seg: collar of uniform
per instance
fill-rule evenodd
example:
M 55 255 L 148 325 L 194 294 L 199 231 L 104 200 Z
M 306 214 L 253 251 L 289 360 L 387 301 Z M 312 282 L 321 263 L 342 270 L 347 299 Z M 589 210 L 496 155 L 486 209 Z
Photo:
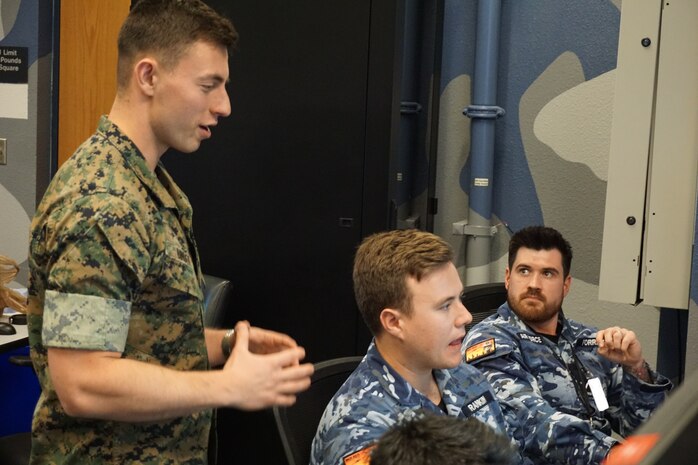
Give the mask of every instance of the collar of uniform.
M 98 127 L 98 131 L 105 135 L 108 141 L 121 153 L 127 164 L 141 181 L 148 189 L 161 203 L 166 208 L 172 209 L 178 207 L 172 196 L 159 180 L 157 175 L 148 168 L 145 158 L 138 148 L 114 123 L 110 121 L 105 114 L 100 119 Z M 165 171 L 159 162 L 156 171 Z
M 374 342 L 371 343 L 367 352 L 366 362 L 371 370 L 378 378 L 379 382 L 385 391 L 394 398 L 401 404 L 410 407 L 423 407 L 432 410 L 439 410 L 439 408 L 425 396 L 411 385 L 396 371 L 387 363 L 379 352 Z M 441 370 L 433 370 L 434 376 L 442 396 L 442 400 L 447 406 L 456 403 L 458 403 L 453 401 L 463 396 L 458 394 L 458 386 L 451 382 L 452 376 L 449 370 Z
M 519 329 L 531 332 L 531 328 L 526 325 L 510 307 L 506 301 L 499 307 L 498 312 L 499 316 L 503 318 L 507 324 L 511 324 L 519 328 Z
M 173 201 L 176 206 L 181 224 L 188 230 L 190 230 L 192 226 L 193 211 L 190 203 L 187 197 L 184 193 L 174 181 L 162 163 L 160 161 L 156 168 L 157 177 L 167 193 L 169 199 Z
M 583 325 L 573 320 L 566 318 L 562 310 L 560 312 L 560 319 L 562 322 L 562 329 L 560 334 L 569 340 L 572 341 L 576 340 L 581 335 L 588 331 L 589 328 L 593 329 L 594 334 L 595 333 L 595 329 Z

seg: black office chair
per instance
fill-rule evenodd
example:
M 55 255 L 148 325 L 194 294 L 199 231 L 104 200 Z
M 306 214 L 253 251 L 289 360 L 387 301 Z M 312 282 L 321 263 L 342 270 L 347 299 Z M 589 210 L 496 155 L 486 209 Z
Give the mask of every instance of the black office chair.
M 204 274 L 205 287 L 204 294 L 204 327 L 220 327 L 223 323 L 226 309 L 230 303 L 232 285 L 229 280 Z M 26 465 L 29 461 L 31 446 L 31 432 L 23 432 L 0 438 L 0 465 Z M 14 356 L 9 358 L 10 363 L 21 366 L 32 366 L 30 356 Z
M 307 465 L 310 460 L 312 442 L 322 415 L 328 403 L 337 391 L 362 360 L 363 356 L 351 356 L 324 361 L 315 364 L 315 371 L 311 379 L 311 385 L 308 390 L 298 395 L 296 403 L 290 407 L 274 407 L 273 411 L 277 427 L 289 465 Z
M 494 283 L 489 283 L 466 286 L 461 296 L 461 300 L 464 305 L 472 315 L 473 319 L 467 330 L 471 327 L 493 314 L 497 312 L 498 307 L 506 301 L 507 297 L 507 292 L 503 282 L 496 282 Z
M 226 279 L 210 275 L 204 274 L 205 287 L 204 294 L 204 327 L 221 328 L 225 319 L 226 309 L 230 306 L 232 293 L 232 283 Z

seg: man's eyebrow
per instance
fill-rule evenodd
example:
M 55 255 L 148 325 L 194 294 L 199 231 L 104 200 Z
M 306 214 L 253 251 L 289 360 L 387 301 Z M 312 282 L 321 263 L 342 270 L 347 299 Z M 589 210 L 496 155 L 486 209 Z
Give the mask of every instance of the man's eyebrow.
M 230 83 L 230 79 L 224 79 L 221 75 L 217 74 L 207 74 L 200 77 L 200 80 L 204 81 L 207 80 L 212 80 L 217 82 L 218 83 L 225 83 L 226 85 Z
M 457 295 L 447 297 L 438 302 L 437 306 L 441 306 L 448 303 L 455 301 L 456 299 L 460 299 L 464 291 L 465 290 L 461 290 Z

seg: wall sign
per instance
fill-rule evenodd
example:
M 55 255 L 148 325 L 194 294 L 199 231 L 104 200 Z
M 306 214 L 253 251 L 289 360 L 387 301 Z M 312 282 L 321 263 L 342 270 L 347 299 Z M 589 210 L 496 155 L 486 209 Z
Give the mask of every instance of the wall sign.
M 24 47 L 16 47 L 0 46 L 0 83 L 23 84 L 28 84 L 28 48 Z
M 0 46 L 0 118 L 28 119 L 28 47 Z

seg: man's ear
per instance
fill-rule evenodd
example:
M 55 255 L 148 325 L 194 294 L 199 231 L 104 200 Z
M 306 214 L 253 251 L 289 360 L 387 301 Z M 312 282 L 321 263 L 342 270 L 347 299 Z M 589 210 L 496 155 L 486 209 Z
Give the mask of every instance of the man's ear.
M 133 77 L 134 81 L 140 90 L 147 96 L 153 96 L 155 85 L 157 84 L 159 68 L 158 63 L 151 58 L 146 57 L 137 62 L 133 70 Z
M 381 311 L 380 318 L 381 324 L 385 332 L 392 335 L 392 336 L 400 338 L 402 333 L 402 328 L 401 323 L 403 316 L 401 312 L 397 309 L 390 308 L 386 308 Z
M 505 280 L 504 278 L 505 289 L 507 289 L 508 290 L 510 278 L 511 274 L 508 265 L 505 269 Z
M 570 287 L 572 279 L 571 275 L 567 274 L 569 275 L 564 279 L 563 286 L 563 297 L 566 297 L 570 289 Z

